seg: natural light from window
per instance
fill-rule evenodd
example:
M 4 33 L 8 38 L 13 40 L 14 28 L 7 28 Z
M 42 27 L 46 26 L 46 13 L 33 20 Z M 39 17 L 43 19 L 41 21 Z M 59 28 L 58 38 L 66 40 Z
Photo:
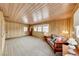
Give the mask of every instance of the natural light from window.
M 47 24 L 43 25 L 43 31 L 44 33 L 48 33 L 49 31 L 49 26 L 50 25 Z
M 48 24 L 44 24 L 42 25 L 38 25 L 34 26 L 34 31 L 47 33 L 49 32 L 49 25 Z
M 24 32 L 27 32 L 28 30 L 28 28 L 26 27 L 24 27 Z
M 34 31 L 37 31 L 37 26 L 34 26 Z
M 78 39 L 79 37 L 79 26 L 74 27 L 76 28 L 76 35 Z
M 42 25 L 39 25 L 38 28 L 38 32 L 42 32 Z

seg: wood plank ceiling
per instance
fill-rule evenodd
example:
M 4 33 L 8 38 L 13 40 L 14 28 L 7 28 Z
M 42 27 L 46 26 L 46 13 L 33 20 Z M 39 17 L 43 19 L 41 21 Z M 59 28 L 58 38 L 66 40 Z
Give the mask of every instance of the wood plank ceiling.
M 0 9 L 4 12 L 5 20 L 10 21 L 22 23 L 27 24 L 34 24 L 47 21 L 51 20 L 60 19 L 71 17 L 73 11 L 76 5 L 77 4 L 68 4 L 64 3 L 66 4 L 52 3 L 48 4 L 44 3 L 0 3 Z

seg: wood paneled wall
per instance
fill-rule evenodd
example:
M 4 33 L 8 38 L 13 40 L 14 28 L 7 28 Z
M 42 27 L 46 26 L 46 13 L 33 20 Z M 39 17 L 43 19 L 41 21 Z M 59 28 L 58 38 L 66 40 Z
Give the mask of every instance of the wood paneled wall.
M 69 18 L 65 19 L 59 20 L 54 20 L 49 22 L 41 23 L 42 24 L 49 24 L 49 34 L 48 32 L 49 35 L 53 33 L 54 34 L 63 36 L 67 38 L 73 36 L 73 18 Z M 34 32 L 33 30 L 33 35 L 39 37 L 43 37 L 44 33 L 40 32 Z M 33 24 L 32 26 L 34 26 Z M 66 32 L 66 33 L 65 34 L 65 32 Z M 68 33 L 67 34 L 67 32 L 68 32 Z
M 56 20 L 50 23 L 49 24 L 49 33 L 53 33 L 59 35 L 61 35 L 67 37 L 71 37 L 72 36 L 73 26 L 72 22 L 73 22 L 72 18 L 67 18 L 69 19 Z M 67 32 L 69 33 L 64 33 Z
M 24 32 L 24 27 L 27 27 L 27 25 L 17 23 L 11 22 L 6 21 L 6 38 L 11 38 L 18 37 L 26 35 L 28 35 L 28 32 Z
M 2 55 L 4 51 L 5 43 L 5 22 L 4 18 L 3 13 L 4 12 L 0 11 L 0 55 Z

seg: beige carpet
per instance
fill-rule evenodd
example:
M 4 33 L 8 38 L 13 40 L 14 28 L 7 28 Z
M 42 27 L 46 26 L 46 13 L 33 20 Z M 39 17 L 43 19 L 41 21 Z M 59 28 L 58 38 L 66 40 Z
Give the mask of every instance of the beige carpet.
M 26 36 L 28 37 L 23 37 L 19 38 L 6 40 L 6 44 L 4 54 L 4 56 L 54 56 L 54 55 L 53 51 L 47 43 L 42 40 L 31 36 Z

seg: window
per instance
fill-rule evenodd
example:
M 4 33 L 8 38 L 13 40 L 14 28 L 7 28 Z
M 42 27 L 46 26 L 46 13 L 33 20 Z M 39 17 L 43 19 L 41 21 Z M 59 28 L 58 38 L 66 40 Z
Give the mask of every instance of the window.
M 79 38 L 79 26 L 74 27 L 76 28 L 76 37 Z
M 34 31 L 37 31 L 37 26 L 34 26 Z
M 34 31 L 42 32 L 47 33 L 49 30 L 49 25 L 47 24 L 43 24 L 45 25 L 38 25 L 34 26 Z
M 44 25 L 43 26 L 43 32 L 47 33 L 49 30 L 49 26 L 50 25 L 46 24 Z
M 28 31 L 28 28 L 26 27 L 24 27 L 24 32 Z
M 42 32 L 42 26 L 40 24 L 38 27 L 38 32 Z

